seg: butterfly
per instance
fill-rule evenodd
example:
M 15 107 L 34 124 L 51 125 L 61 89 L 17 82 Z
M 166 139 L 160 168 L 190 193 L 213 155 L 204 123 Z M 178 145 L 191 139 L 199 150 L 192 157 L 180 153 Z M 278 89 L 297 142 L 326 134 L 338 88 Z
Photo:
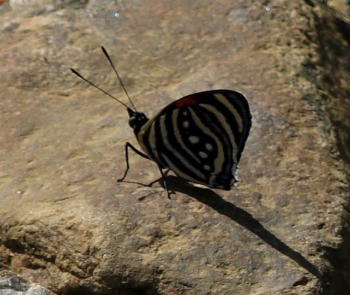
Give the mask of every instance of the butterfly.
M 142 112 L 137 110 L 128 93 L 110 56 L 104 47 L 101 48 L 114 71 L 131 105 L 129 106 L 84 77 L 76 70 L 71 68 L 72 72 L 83 80 L 120 103 L 125 107 L 129 115 L 129 125 L 133 130 L 142 151 L 139 150 L 130 143 L 126 142 L 125 149 L 126 169 L 119 181 L 124 181 L 129 170 L 129 148 L 137 154 L 156 163 L 159 169 L 169 198 L 170 194 L 167 188 L 164 175 L 170 170 L 180 177 L 188 181 L 205 185 L 212 188 L 228 190 L 237 182 L 236 174 L 242 153 L 251 128 L 251 115 L 249 105 L 245 97 L 237 91 L 222 89 L 205 91 L 191 94 L 174 101 L 162 109 L 157 115 L 150 119 Z

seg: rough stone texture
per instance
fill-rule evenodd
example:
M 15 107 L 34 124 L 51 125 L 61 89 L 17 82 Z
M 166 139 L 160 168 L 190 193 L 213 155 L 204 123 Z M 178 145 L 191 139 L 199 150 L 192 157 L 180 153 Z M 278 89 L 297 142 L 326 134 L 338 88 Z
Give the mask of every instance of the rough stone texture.
M 49 9 L 43 5 L 11 6 L 5 2 L 0 7 L 0 40 L 2 45 L 0 60 L 0 187 L 0 265 L 59 294 L 260 294 L 347 294 L 350 271 L 349 199 L 350 127 L 348 24 L 314 1 L 288 0 L 254 1 L 209 1 L 135 0 L 123 1 L 91 0 L 87 1 L 48 1 L 55 4 Z M 116 183 L 124 168 L 123 144 L 134 140 L 123 108 L 81 82 L 68 69 L 74 67 L 119 97 L 125 99 L 111 70 L 99 49 L 103 44 L 114 57 L 127 88 L 139 109 L 151 115 L 173 100 L 191 92 L 217 88 L 228 88 L 240 91 L 248 97 L 253 113 L 253 127 L 241 164 L 241 183 L 228 193 L 190 185 L 170 175 L 168 184 L 178 193 L 169 201 L 160 185 L 150 188 L 131 183 Z M 132 155 L 129 179 L 145 183 L 159 177 L 155 164 Z
M 27 282 L 19 277 L 10 273 L 5 272 L 1 272 L 0 275 L 0 295 L 55 295 L 55 294 L 40 286 L 36 284 L 34 284 Z

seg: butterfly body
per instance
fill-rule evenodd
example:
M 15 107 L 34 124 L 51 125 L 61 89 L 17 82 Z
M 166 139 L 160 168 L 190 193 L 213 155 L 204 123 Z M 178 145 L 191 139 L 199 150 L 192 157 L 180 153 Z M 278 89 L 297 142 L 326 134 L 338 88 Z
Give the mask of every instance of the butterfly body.
M 175 101 L 164 108 L 151 121 L 142 113 L 129 110 L 129 124 L 133 129 L 139 145 L 148 158 L 156 162 L 162 168 L 168 168 L 180 177 L 192 182 L 203 184 L 211 187 L 229 190 L 236 181 L 235 175 L 240 157 L 251 126 L 251 117 L 247 101 L 240 93 L 230 90 L 213 90 L 191 94 Z

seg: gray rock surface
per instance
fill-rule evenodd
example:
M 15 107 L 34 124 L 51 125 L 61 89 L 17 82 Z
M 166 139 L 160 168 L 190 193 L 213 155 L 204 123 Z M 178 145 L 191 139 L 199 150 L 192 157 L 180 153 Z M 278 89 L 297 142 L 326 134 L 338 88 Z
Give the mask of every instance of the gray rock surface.
M 1 274 L 0 272 L 0 295 L 55 295 L 55 294 L 36 284 L 33 284 L 25 281 L 17 276 L 14 275 L 9 273 L 2 272 Z
M 314 1 L 288 0 L 254 1 L 209 1 L 135 0 L 123 1 L 92 0 L 88 1 L 49 1 L 51 6 L 33 4 L 20 7 L 6 2 L 0 5 L 0 128 L 0 267 L 9 270 L 58 294 L 201 294 L 245 295 L 298 294 L 347 294 L 349 278 L 349 174 L 350 152 L 349 49 L 347 25 Z M 171 101 L 192 92 L 218 88 L 234 89 L 245 94 L 250 102 L 253 115 L 253 128 L 241 161 L 240 182 L 237 187 L 227 192 L 194 186 L 172 176 L 168 177 L 169 186 L 177 192 L 170 201 L 159 184 L 151 188 L 131 183 L 116 183 L 125 168 L 124 145 L 127 140 L 135 143 L 124 108 L 83 83 L 69 72 L 72 66 L 115 95 L 126 101 L 113 73 L 100 50 L 102 44 L 109 50 L 117 64 L 126 86 L 139 109 L 153 115 Z M 135 155 L 131 157 L 130 180 L 146 183 L 159 177 L 156 165 Z

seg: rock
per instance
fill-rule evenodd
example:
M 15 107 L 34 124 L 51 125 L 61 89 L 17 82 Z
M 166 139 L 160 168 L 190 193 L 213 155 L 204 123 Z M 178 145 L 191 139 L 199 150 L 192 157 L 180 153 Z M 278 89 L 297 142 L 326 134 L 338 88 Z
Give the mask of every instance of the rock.
M 27 7 L 14 7 L 1 10 L 0 101 L 0 267 L 61 295 L 91 294 L 237 294 L 347 294 L 349 251 L 349 190 L 350 136 L 348 72 L 349 45 L 344 24 L 327 10 L 312 1 L 248 1 L 145 1 L 136 0 L 124 1 L 91 0 L 79 6 L 70 1 L 52 1 L 54 8 L 26 14 Z M 85 84 L 70 72 L 71 66 L 117 97 L 128 102 L 100 49 L 101 44 L 108 49 L 137 108 L 153 115 L 170 102 L 192 92 L 218 88 L 234 89 L 247 95 L 253 114 L 253 126 L 240 166 L 240 183 L 230 191 L 213 190 L 189 184 L 171 175 L 167 179 L 169 187 L 177 192 L 169 201 L 159 183 L 151 188 L 132 183 L 117 183 L 125 168 L 124 145 L 128 140 L 136 144 L 124 108 Z M 160 177 L 156 164 L 130 154 L 131 170 L 127 180 L 146 183 Z
M 9 0 L 11 8 L 16 11 L 25 11 L 27 10 L 32 12 L 34 11 L 38 12 L 51 11 L 57 10 L 63 8 L 67 6 L 73 7 L 74 6 L 79 6 L 83 5 L 84 6 L 86 4 L 87 0 Z
M 53 295 L 55 294 L 38 285 L 26 282 L 22 279 L 12 274 L 7 273 L 3 272 L 4 273 L 0 273 L 0 295 Z

